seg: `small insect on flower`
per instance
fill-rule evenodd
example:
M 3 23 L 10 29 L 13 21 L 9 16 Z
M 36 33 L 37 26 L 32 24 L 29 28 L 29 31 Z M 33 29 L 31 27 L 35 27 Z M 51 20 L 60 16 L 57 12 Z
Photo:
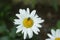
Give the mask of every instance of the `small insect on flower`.
M 52 35 L 50 34 L 46 34 L 51 38 L 45 39 L 48 40 L 60 40 L 60 29 L 57 29 L 56 31 L 52 29 L 51 31 Z
M 36 14 L 36 10 L 33 10 L 30 14 L 30 11 L 28 7 L 27 10 L 23 9 L 19 9 L 19 13 L 21 14 L 16 14 L 16 16 L 20 19 L 14 19 L 14 24 L 19 26 L 16 27 L 17 29 L 16 33 L 18 33 L 22 31 L 22 34 L 24 34 L 23 38 L 24 37 L 25 40 L 27 38 L 27 34 L 29 38 L 32 38 L 33 36 L 33 32 L 38 35 L 38 32 L 40 32 L 39 28 L 41 28 L 43 26 L 39 23 L 43 23 L 45 21 L 43 20 Z

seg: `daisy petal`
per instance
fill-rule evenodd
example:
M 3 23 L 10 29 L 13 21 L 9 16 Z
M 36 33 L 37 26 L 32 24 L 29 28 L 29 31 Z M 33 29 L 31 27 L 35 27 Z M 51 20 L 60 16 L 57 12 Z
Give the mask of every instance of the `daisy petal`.
M 30 11 L 28 7 L 27 9 L 27 13 L 30 14 Z
M 50 38 L 54 38 L 52 35 L 48 34 L 47 34 Z
M 33 27 L 32 30 L 34 33 L 38 35 L 39 30 L 35 27 Z
M 15 32 L 18 33 L 23 30 L 21 28 L 19 31 L 19 29 Z
M 48 38 L 49 39 L 44 39 L 47 40 L 52 40 Z
M 17 17 L 20 18 L 20 14 L 16 14 Z
M 56 37 L 60 37 L 60 29 L 57 29 L 56 32 Z
M 38 18 L 38 15 L 36 13 L 35 18 Z
M 34 10 L 32 11 L 30 16 L 33 17 L 35 16 L 36 10 Z
M 43 23 L 45 21 L 40 19 L 42 18 L 35 18 L 34 22 L 37 23 Z
M 22 31 L 24 32 L 24 39 L 26 39 L 27 35 L 27 31 L 26 30 Z
M 31 29 L 26 30 L 28 31 L 28 35 L 30 39 L 31 38 L 33 37 L 33 33 Z
M 22 9 L 19 9 L 19 10 L 20 15 L 23 11 Z
M 18 24 L 17 25 L 22 23 L 20 19 L 14 19 L 15 23 L 14 21 L 14 24 Z
M 19 9 L 20 14 L 25 14 L 26 13 L 25 9 Z
M 20 32 L 20 30 L 21 32 L 23 28 L 22 25 L 20 25 L 16 27 L 17 29 L 16 33 Z
M 22 25 L 20 25 L 15 28 L 21 29 L 19 28 L 23 28 Z
M 16 33 L 18 33 L 22 31 L 22 27 L 21 29 L 17 29 Z
M 55 30 L 51 29 L 51 32 L 54 37 L 56 34 Z
M 41 28 L 43 26 L 39 24 L 34 24 L 38 27 Z
M 39 32 L 41 31 L 37 28 L 34 28 Z

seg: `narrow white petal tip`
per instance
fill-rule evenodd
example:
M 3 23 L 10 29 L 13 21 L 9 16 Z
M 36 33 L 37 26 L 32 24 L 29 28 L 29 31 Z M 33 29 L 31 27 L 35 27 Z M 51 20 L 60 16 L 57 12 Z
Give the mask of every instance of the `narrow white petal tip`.
M 38 34 L 39 33 L 35 34 L 38 35 Z
M 17 13 L 16 16 L 18 15 Z
M 19 9 L 19 12 L 22 12 L 22 9 Z
M 17 30 L 16 33 L 18 33 L 22 30 Z
M 30 39 L 34 36 L 30 36 L 29 39 Z
M 37 31 L 40 32 L 40 30 Z
M 29 10 L 29 8 L 26 9 Z
M 33 10 L 33 13 L 36 13 L 36 10 Z
M 20 12 L 22 9 L 19 9 Z
M 18 33 L 18 31 L 15 32 Z
M 26 40 L 26 37 L 24 37 L 24 40 Z
M 17 18 L 19 15 L 20 14 L 16 14 Z
M 34 36 L 32 35 L 30 35 L 29 38 L 30 39 Z
M 53 30 L 55 29 L 50 29 Z
M 44 21 L 45 20 L 42 20 L 42 24 Z
M 52 40 L 50 39 L 44 39 L 47 40 Z
M 47 35 L 50 36 L 49 32 Z
M 34 33 L 37 35 L 38 35 L 38 32 Z
M 56 31 L 53 29 L 51 29 L 51 32 Z
M 16 28 L 18 28 L 17 26 Z
M 60 31 L 60 29 L 57 29 L 57 31 Z
M 15 24 L 16 26 L 16 22 L 12 22 Z
M 26 38 L 23 39 L 26 40 Z

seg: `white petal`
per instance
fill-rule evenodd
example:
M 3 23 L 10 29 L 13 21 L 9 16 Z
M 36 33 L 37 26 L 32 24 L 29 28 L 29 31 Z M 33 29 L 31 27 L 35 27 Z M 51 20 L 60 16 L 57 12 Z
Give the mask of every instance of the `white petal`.
M 23 28 L 22 25 L 20 25 L 16 27 L 17 29 L 16 33 L 20 32 L 20 30 L 21 32 Z
M 38 15 L 36 13 L 35 18 L 38 18 Z
M 13 23 L 15 24 L 19 25 L 17 24 L 22 24 L 22 21 L 19 19 L 14 19 L 15 22 Z
M 33 33 L 31 29 L 26 30 L 28 31 L 28 35 L 30 39 L 31 38 L 33 37 Z
M 24 17 L 24 15 L 20 14 L 16 14 L 16 15 L 19 19 L 23 19 Z
M 41 23 L 42 23 L 45 21 L 43 20 L 38 21 Z
M 32 17 L 34 17 L 36 12 L 36 10 L 33 10 L 30 15 Z
M 54 37 L 56 34 L 55 30 L 51 29 L 51 32 Z
M 56 32 L 56 37 L 60 37 L 60 29 L 57 29 Z
M 33 22 L 38 23 L 43 23 L 45 21 L 40 19 L 42 18 L 37 18 L 33 20 L 35 21 Z
M 25 14 L 26 13 L 25 9 L 19 9 L 20 14 Z
M 40 28 L 43 26 L 39 24 L 36 24 L 34 25 Z
M 17 17 L 20 18 L 20 14 L 16 14 Z
M 37 32 L 40 32 L 39 28 L 36 27 L 35 30 L 37 30 Z
M 27 36 L 27 30 L 23 29 L 24 37 L 25 40 Z
M 48 34 L 47 34 L 50 38 L 54 38 L 52 35 Z
M 22 27 L 24 26 L 20 25 L 15 28 L 19 29 L 24 28 Z
M 29 17 L 30 16 L 28 12 L 23 9 L 23 11 L 25 11 L 23 15 L 26 17 Z M 28 10 L 29 12 L 29 9 Z
M 21 29 L 17 29 L 16 33 L 18 33 L 22 31 L 22 27 Z
M 20 9 L 20 12 L 19 10 L 21 18 L 24 17 L 24 18 L 28 16 L 27 11 L 24 9 Z
M 30 11 L 28 7 L 27 9 L 27 13 L 30 14 Z
M 36 34 L 38 35 L 38 31 L 39 33 L 40 31 L 38 28 L 34 27 L 32 27 L 32 31 Z
M 23 8 L 22 14 L 26 14 L 27 11 L 24 9 Z
M 47 40 L 51 40 L 49 37 L 48 39 L 44 39 Z
M 24 11 L 21 9 L 19 9 L 20 14 Z

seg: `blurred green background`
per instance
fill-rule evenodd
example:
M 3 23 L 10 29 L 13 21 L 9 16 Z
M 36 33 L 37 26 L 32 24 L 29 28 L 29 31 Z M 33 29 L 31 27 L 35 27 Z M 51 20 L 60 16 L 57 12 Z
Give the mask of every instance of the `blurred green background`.
M 22 8 L 23 9 L 30 8 L 31 12 L 34 8 L 36 10 L 38 15 L 44 19 L 46 21 L 42 24 L 43 26 L 40 30 L 42 31 L 38 34 L 40 35 L 35 35 L 35 33 L 32 39 L 28 39 L 28 38 L 25 40 L 44 40 L 48 37 L 47 34 L 48 33 L 50 33 L 50 30 L 53 29 L 60 29 L 60 0 L 0 0 L 0 40 L 23 40 L 23 34 L 19 33 L 20 34 L 16 34 L 16 29 L 17 31 L 16 27 L 17 26 L 13 24 L 14 20 L 14 19 L 18 18 L 14 15 L 17 13 L 19 13 L 19 9 Z

